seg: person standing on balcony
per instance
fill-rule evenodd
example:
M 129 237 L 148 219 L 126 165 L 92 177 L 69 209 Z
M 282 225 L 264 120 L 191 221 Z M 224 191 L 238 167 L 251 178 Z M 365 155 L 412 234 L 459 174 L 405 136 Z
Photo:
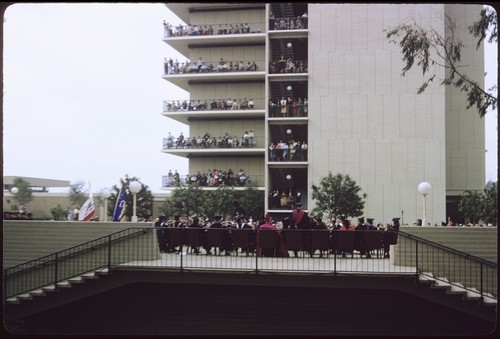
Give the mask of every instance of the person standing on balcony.
M 280 112 L 282 117 L 287 117 L 287 101 L 284 96 L 281 100 L 280 103 Z
M 199 73 L 203 70 L 204 62 L 202 59 L 202 57 L 200 56 L 196 63 L 198 73 Z
M 245 131 L 243 136 L 244 142 L 244 147 L 248 147 L 249 145 L 249 135 L 248 131 Z
M 164 75 L 167 75 L 168 73 L 168 66 L 169 64 L 167 59 L 165 56 L 164 61 Z

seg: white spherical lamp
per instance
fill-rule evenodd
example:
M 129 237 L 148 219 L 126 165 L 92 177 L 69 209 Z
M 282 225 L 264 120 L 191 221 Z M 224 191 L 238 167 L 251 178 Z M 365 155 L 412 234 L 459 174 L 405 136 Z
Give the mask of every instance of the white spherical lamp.
M 418 190 L 423 197 L 423 213 L 422 226 L 426 226 L 427 225 L 426 216 L 426 197 L 430 192 L 432 188 L 430 184 L 427 182 L 421 182 L 418 186 Z
M 133 194 L 133 211 L 132 222 L 137 222 L 138 220 L 136 213 L 137 211 L 137 194 L 141 189 L 142 185 L 138 182 L 137 181 L 133 181 L 129 183 L 129 188 L 130 190 Z

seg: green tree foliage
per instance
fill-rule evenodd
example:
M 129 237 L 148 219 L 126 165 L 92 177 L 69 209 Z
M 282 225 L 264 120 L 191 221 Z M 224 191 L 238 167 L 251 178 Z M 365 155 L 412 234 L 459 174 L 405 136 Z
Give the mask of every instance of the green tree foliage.
M 349 175 L 344 175 L 339 173 L 334 176 L 330 171 L 328 176 L 321 178 L 319 185 L 312 184 L 312 199 L 316 201 L 316 206 L 312 212 L 314 214 L 329 212 L 332 217 L 340 219 L 354 217 L 362 216 L 366 197 L 366 193 L 360 194 L 361 189 Z
M 50 210 L 51 213 L 54 220 L 65 220 L 67 216 L 66 214 L 66 210 L 59 204 L 58 205 Z
M 31 184 L 22 178 L 18 177 L 14 179 L 14 186 L 18 188 L 18 192 L 14 195 L 13 199 L 19 203 L 20 204 L 25 205 L 32 201 L 33 199 L 32 190 L 30 186 L 30 185 Z
M 206 214 L 209 218 L 213 218 L 214 216 L 219 215 L 224 218 L 229 217 L 236 212 L 235 197 L 235 192 L 233 187 L 223 185 L 218 187 L 213 191 L 208 191 L 206 195 L 205 206 L 205 210 Z
M 498 225 L 498 199 L 497 182 L 488 184 L 484 190 L 483 211 L 482 218 L 485 223 L 494 225 Z
M 191 184 L 187 187 L 178 187 L 174 190 L 171 195 L 160 208 L 160 211 L 169 218 L 173 218 L 173 216 L 178 215 L 186 217 L 198 216 L 202 214 L 204 211 L 205 192 L 196 184 Z
M 146 219 L 152 216 L 153 196 L 148 186 L 143 184 L 138 177 L 129 177 L 127 173 L 124 179 L 120 179 L 121 185 L 119 188 L 117 185 L 112 186 L 111 191 L 111 195 L 109 199 L 108 207 L 108 211 L 109 215 L 113 215 L 116 202 L 120 192 L 121 187 L 125 188 L 126 194 L 126 210 L 125 214 L 128 218 L 129 221 L 133 215 L 133 195 L 129 188 L 130 182 L 136 181 L 141 184 L 141 188 L 137 195 L 137 215 L 138 219 Z
M 466 94 L 467 100 L 467 109 L 473 107 L 482 118 L 489 109 L 495 110 L 497 106 L 497 98 L 494 94 L 496 90 L 496 85 L 485 91 L 479 83 L 471 79 L 465 72 L 468 68 L 461 61 L 463 43 L 458 38 L 456 32 L 456 24 L 450 17 L 445 17 L 445 25 L 448 33 L 444 37 L 434 29 L 426 29 L 418 25 L 414 20 L 412 24 L 402 24 L 384 31 L 389 42 L 400 46 L 405 65 L 402 70 L 402 76 L 415 66 L 421 70 L 424 76 L 430 74 L 418 90 L 418 94 L 424 92 L 428 85 L 436 79 L 436 73 L 432 72 L 430 66 L 442 67 L 446 70 L 444 79 L 439 80 L 441 85 L 456 87 Z M 478 38 L 477 48 L 490 32 L 489 42 L 497 42 L 497 20 L 496 13 L 487 7 L 481 11 L 480 18 L 469 27 L 469 32 Z
M 469 32 L 475 37 L 479 39 L 475 48 L 479 48 L 481 44 L 486 38 L 489 32 L 490 35 L 488 39 L 489 43 L 497 42 L 497 15 L 496 11 L 489 7 L 488 7 L 481 10 L 480 15 L 480 19 L 469 26 Z
M 483 195 L 476 191 L 466 190 L 461 194 L 459 204 L 459 211 L 464 214 L 465 218 L 471 222 L 471 223 L 476 224 L 480 220 L 483 213 L 484 209 Z
M 264 192 L 257 189 L 251 186 L 247 186 L 245 190 L 241 192 L 241 195 L 239 201 L 239 205 L 242 211 L 241 212 L 248 217 L 252 216 L 256 221 L 264 216 Z
M 80 181 L 70 185 L 70 187 L 69 198 L 72 205 L 74 206 L 78 206 L 78 207 L 82 206 L 87 199 L 87 198 L 84 193 L 84 182 Z

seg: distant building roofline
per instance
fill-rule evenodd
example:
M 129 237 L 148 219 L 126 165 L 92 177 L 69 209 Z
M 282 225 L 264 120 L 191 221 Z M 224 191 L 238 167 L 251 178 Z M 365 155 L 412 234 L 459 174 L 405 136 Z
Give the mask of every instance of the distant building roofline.
M 3 176 L 3 182 L 4 190 L 6 186 L 13 186 L 15 178 L 21 178 L 26 181 L 29 182 L 30 186 L 35 187 L 70 187 L 70 181 L 68 180 L 44 179 L 46 178 L 22 177 L 24 176 Z

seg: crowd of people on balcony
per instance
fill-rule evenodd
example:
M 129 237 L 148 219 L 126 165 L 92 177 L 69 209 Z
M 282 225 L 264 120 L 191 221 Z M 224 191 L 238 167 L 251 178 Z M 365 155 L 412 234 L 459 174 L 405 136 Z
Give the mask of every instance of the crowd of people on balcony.
M 180 176 L 176 169 L 174 173 L 170 170 L 169 171 L 166 180 L 163 184 L 167 187 L 182 186 L 186 186 L 190 184 L 196 184 L 203 187 L 216 187 L 224 185 L 227 186 L 245 186 L 252 181 L 242 168 L 235 174 L 232 169 L 225 170 L 219 169 L 208 169 L 208 171 L 203 173 L 199 171 L 195 174 L 189 174 L 185 176 Z
M 211 24 L 207 25 L 194 25 L 190 24 L 184 25 L 180 24 L 175 26 L 163 20 L 164 31 L 165 37 L 179 37 L 188 36 L 211 35 L 237 34 L 259 33 L 262 31 L 258 28 L 251 29 L 249 23 L 229 24 L 224 25 L 220 24 L 215 28 Z
M 191 100 L 173 101 L 175 100 L 168 101 L 164 101 L 164 112 L 192 111 L 220 110 L 239 110 L 254 109 L 255 103 L 253 98 L 246 99 L 246 97 L 242 99 L 231 98 L 223 99 L 212 99 L 209 103 L 209 100 Z
M 276 188 L 276 189 L 270 191 L 268 196 L 270 209 L 276 210 L 277 209 L 293 209 L 298 204 L 302 204 L 302 194 L 300 190 L 292 190 L 291 188 L 287 190 L 283 189 Z
M 255 147 L 257 143 L 252 130 L 245 131 L 241 137 L 233 136 L 226 132 L 223 136 L 215 137 L 211 137 L 207 131 L 203 136 L 194 137 L 185 137 L 181 131 L 180 135 L 175 139 L 170 132 L 164 140 L 163 149 L 175 149 L 198 148 L 248 148 Z
M 296 60 L 292 57 L 285 58 L 282 54 L 282 56 L 278 58 L 274 61 L 269 64 L 269 74 L 278 74 L 299 73 L 308 73 L 308 62 L 300 60 Z
M 280 141 L 275 143 L 271 142 L 269 146 L 269 161 L 307 161 L 307 156 L 308 146 L 306 141 L 299 141 L 291 140 L 287 142 Z
M 269 99 L 269 113 L 270 117 L 283 117 L 281 118 L 290 117 L 306 117 L 308 114 L 308 99 L 295 98 L 289 97 L 287 98 L 283 97 L 280 99 Z
M 175 74 L 198 73 L 228 72 L 254 71 L 258 71 L 258 66 L 255 61 L 247 61 L 246 63 L 243 61 L 227 61 L 222 58 L 214 64 L 213 62 L 207 64 L 201 56 L 194 63 L 188 60 L 179 63 L 178 59 L 173 60 L 172 58 L 164 58 L 164 75 Z
M 287 18 L 285 17 L 276 17 L 274 13 L 270 10 L 269 17 L 269 30 L 288 30 L 303 29 L 307 29 L 308 23 L 308 19 L 307 21 L 308 16 L 306 12 L 300 16 Z

